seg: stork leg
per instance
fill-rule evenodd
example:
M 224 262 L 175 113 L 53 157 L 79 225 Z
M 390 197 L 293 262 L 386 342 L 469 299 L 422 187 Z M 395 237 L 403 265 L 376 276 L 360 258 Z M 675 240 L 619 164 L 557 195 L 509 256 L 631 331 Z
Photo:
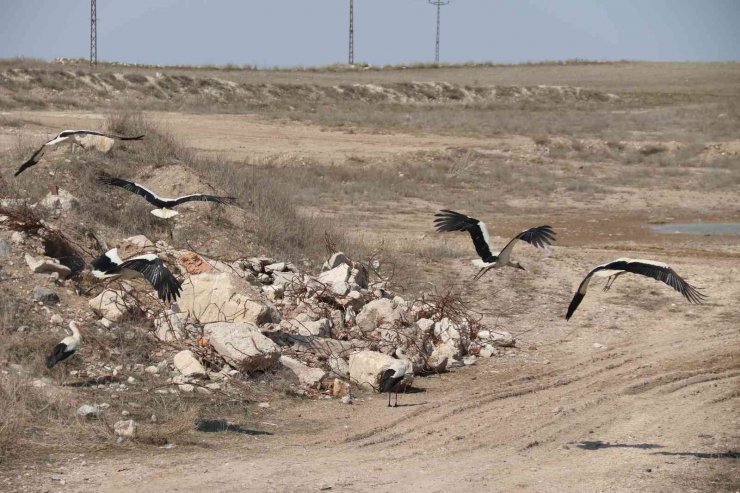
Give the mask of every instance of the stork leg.
M 389 390 L 388 395 L 388 407 L 392 407 L 391 404 L 391 393 Z
M 474 276 L 473 280 L 475 281 L 479 279 L 487 272 L 487 268 L 486 267 L 482 267 L 479 272 Z
M 399 395 L 397 391 L 395 394 L 395 402 L 394 407 L 398 407 L 398 395 Z
M 607 279 L 607 283 L 605 285 L 603 289 L 603 291 L 607 291 L 609 290 L 616 279 L 618 277 L 623 273 L 621 272 L 611 276 Z

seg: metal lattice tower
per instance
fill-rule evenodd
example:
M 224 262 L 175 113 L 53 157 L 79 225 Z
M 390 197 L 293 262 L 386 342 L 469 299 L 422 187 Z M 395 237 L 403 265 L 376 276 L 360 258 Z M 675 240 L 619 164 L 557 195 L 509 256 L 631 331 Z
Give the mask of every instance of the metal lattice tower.
M 451 2 L 448 0 L 427 0 L 431 5 L 435 5 L 437 7 L 436 28 L 435 58 L 435 63 L 439 63 L 440 37 L 440 24 L 441 6 L 449 4 Z
M 353 7 L 354 1 L 350 0 L 349 5 L 349 47 L 348 64 L 353 65 L 354 63 L 354 11 Z
M 96 0 L 91 0 L 90 27 L 90 65 L 97 65 L 97 17 Z

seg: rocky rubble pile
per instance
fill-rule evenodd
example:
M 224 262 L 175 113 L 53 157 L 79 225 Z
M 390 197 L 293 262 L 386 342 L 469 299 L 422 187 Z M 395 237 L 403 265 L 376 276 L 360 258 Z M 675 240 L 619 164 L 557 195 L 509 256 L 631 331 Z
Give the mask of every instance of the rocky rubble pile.
M 382 372 L 394 358 L 406 359 L 416 375 L 443 370 L 456 365 L 473 364 L 476 358 L 496 356 L 500 348 L 516 344 L 510 333 L 486 329 L 471 319 L 446 317 L 435 303 L 421 300 L 408 301 L 389 292 L 383 282 L 371 283 L 367 267 L 341 253 L 335 253 L 325 262 L 318 276 L 301 273 L 295 265 L 266 257 L 245 258 L 229 263 L 207 258 L 194 252 L 173 250 L 163 241 L 154 245 L 140 238 L 131 238 L 123 243 L 140 245 L 144 250 L 153 251 L 176 267 L 184 278 L 182 298 L 154 317 L 154 332 L 157 338 L 183 350 L 174 357 L 175 381 L 184 391 L 196 380 L 217 380 L 282 366 L 293 372 L 302 386 L 308 388 L 331 388 L 335 378 L 376 389 Z M 101 317 L 102 325 L 110 326 L 126 313 L 151 311 L 151 307 L 136 306 L 138 297 L 130 296 L 132 286 L 124 284 L 121 290 L 107 290 L 90 301 L 90 308 Z
M 422 375 L 476 362 L 476 358 L 496 356 L 502 348 L 516 344 L 510 333 L 486 329 L 478 321 L 449 310 L 440 300 L 407 300 L 390 292 L 383 281 L 371 282 L 367 266 L 337 252 L 325 262 L 319 275 L 302 274 L 295 265 L 266 257 L 251 257 L 227 263 L 185 250 L 175 250 L 162 240 L 155 244 L 142 236 L 125 239 L 118 248 L 126 254 L 155 253 L 183 280 L 181 297 L 169 306 L 162 304 L 144 281 L 113 282 L 88 301 L 88 310 L 97 317 L 99 331 L 119 331 L 126 320 L 150 322 L 152 333 L 162 344 L 152 358 L 160 364 L 128 368 L 110 368 L 103 363 L 89 365 L 85 376 L 115 386 L 114 392 L 137 384 L 138 375 L 167 379 L 157 393 L 227 391 L 231 384 L 254 373 L 282 367 L 294 374 L 303 392 L 321 390 L 348 398 L 350 384 L 377 390 L 381 374 L 396 358 L 407 361 L 410 375 Z M 74 281 L 65 280 L 70 273 L 57 259 L 24 255 L 28 269 L 39 277 L 48 278 L 47 284 L 74 287 Z M 54 306 L 60 299 L 52 289 L 37 287 L 31 295 L 39 305 Z M 121 370 L 133 375 L 129 380 L 116 382 L 114 376 Z M 61 325 L 63 320 L 57 315 L 54 324 Z

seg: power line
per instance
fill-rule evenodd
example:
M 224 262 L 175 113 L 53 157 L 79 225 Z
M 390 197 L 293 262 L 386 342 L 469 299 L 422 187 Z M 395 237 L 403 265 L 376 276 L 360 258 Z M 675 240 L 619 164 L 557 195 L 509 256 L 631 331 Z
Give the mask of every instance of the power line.
M 451 2 L 448 0 L 427 0 L 431 5 L 435 5 L 437 7 L 436 28 L 435 58 L 435 63 L 439 64 L 440 38 L 440 24 L 441 6 L 449 4 Z
M 354 1 L 350 0 L 349 5 L 349 49 L 348 64 L 353 65 L 354 63 L 354 11 L 353 7 Z
M 90 64 L 97 66 L 97 17 L 96 0 L 91 0 L 90 28 Z

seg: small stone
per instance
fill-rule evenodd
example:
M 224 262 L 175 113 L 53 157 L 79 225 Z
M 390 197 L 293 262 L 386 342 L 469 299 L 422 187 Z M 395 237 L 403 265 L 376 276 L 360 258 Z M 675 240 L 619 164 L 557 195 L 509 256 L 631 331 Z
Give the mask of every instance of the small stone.
M 341 399 L 341 403 L 344 404 L 350 405 L 353 404 L 353 400 L 351 396 L 350 395 L 346 395 Z
M 130 415 L 130 412 L 126 410 L 122 410 L 121 413 L 122 416 L 126 417 Z
M 276 262 L 278 263 L 273 263 L 265 266 L 263 270 L 267 273 L 271 273 L 276 271 L 278 272 L 282 272 L 286 270 L 286 266 L 285 262 Z
M 12 243 L 17 245 L 21 245 L 25 243 L 26 237 L 25 233 L 16 231 L 12 233 L 11 237 L 11 241 Z
M 0 239 L 0 257 L 6 257 L 10 255 L 11 249 L 10 251 L 10 246 L 6 240 L 2 239 Z
M 188 350 L 184 350 L 175 355 L 173 360 L 175 367 L 182 375 L 187 377 L 196 376 L 201 376 L 206 375 L 206 371 L 202 364 L 198 361 L 192 351 Z
M 137 381 L 136 380 L 134 377 L 130 376 L 127 379 L 127 383 L 129 384 L 133 384 Z
M 207 384 L 206 383 L 206 387 L 207 389 L 216 391 L 221 389 L 221 385 L 218 383 L 215 382 Z
M 137 423 L 133 420 L 125 420 L 119 421 L 114 424 L 114 432 L 117 437 L 126 438 L 135 438 L 137 431 Z
M 193 392 L 195 388 L 192 384 L 182 384 L 178 386 L 178 387 L 181 391 L 189 393 L 189 392 Z
M 46 288 L 37 286 L 33 288 L 32 295 L 33 300 L 38 301 L 46 305 L 55 305 L 59 303 L 60 299 L 58 295 L 53 290 Z
M 64 320 L 63 319 L 59 314 L 55 314 L 51 316 L 50 322 L 54 325 L 62 325 Z
M 466 366 L 471 366 L 473 365 L 477 362 L 477 358 L 472 355 L 468 355 L 470 356 L 465 356 L 463 359 L 463 364 Z
M 83 405 L 77 409 L 76 414 L 82 417 L 98 417 L 100 413 L 100 408 L 95 405 Z
M 153 374 L 157 374 L 159 372 L 159 368 L 158 366 L 150 365 L 152 366 L 148 366 L 144 369 L 145 373 Z
M 103 318 L 99 319 L 97 323 L 98 323 L 105 328 L 108 329 L 113 325 L 113 322 L 109 320 L 106 318 Z
M 593 346 L 594 348 L 599 349 L 606 349 L 607 347 L 608 346 L 598 343 L 594 343 Z
M 270 406 L 271 405 L 267 402 L 262 402 L 258 404 L 258 407 L 263 408 L 269 408 Z

